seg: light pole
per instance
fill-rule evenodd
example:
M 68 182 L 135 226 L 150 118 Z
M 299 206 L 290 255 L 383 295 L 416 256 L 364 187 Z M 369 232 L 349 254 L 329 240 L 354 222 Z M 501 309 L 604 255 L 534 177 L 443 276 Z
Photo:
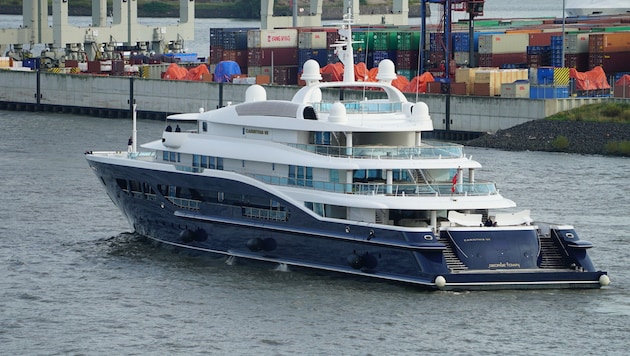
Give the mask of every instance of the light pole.
M 562 32 L 561 36 L 562 40 L 561 42 L 562 46 L 561 51 L 561 67 L 565 67 L 565 22 L 566 17 L 565 12 L 565 6 L 566 0 L 562 0 Z

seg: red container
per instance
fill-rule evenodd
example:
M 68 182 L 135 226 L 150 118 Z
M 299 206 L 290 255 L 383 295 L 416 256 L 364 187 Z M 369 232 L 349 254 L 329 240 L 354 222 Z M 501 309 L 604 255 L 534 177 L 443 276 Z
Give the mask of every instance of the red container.
M 275 84 L 282 85 L 296 85 L 298 80 L 298 66 L 286 66 L 284 67 L 274 67 L 273 72 L 273 80 Z
M 414 69 L 418 68 L 418 50 L 398 50 L 396 53 L 396 65 L 397 69 Z
M 217 64 L 223 60 L 223 47 L 220 47 L 212 46 L 209 51 L 210 55 L 209 57 L 210 59 L 210 64 Z
M 589 57 L 588 53 L 578 53 L 574 54 L 565 54 L 565 67 L 570 68 L 575 68 L 579 72 L 584 72 L 589 70 Z
M 551 45 L 551 37 L 553 36 L 557 36 L 561 35 L 561 32 L 540 32 L 538 33 L 530 33 L 529 36 L 529 46 L 547 46 Z
M 248 49 L 247 58 L 247 62 L 248 66 L 271 66 L 272 64 L 275 66 L 290 66 L 298 64 L 298 47 L 291 47 L 289 48 L 252 48 Z
M 589 62 L 588 68 L 591 69 L 597 66 L 602 66 L 603 70 L 607 73 L 626 72 L 630 72 L 630 52 L 617 52 L 613 53 L 590 53 L 588 58 Z
M 100 73 L 101 71 L 101 62 L 97 60 L 95 61 L 88 61 L 87 70 L 88 73 Z
M 222 61 L 233 61 L 237 63 L 242 68 L 248 66 L 248 51 L 243 49 L 235 50 L 230 50 L 224 49 L 222 52 Z
M 550 61 L 550 56 L 545 54 L 528 54 L 527 57 L 527 62 L 529 67 L 537 67 L 550 66 L 551 62 Z
M 523 52 L 524 53 L 515 53 L 493 54 L 488 53 L 484 54 L 479 54 L 478 65 L 481 67 L 500 67 L 506 65 L 511 65 L 522 64 L 527 63 L 527 54 Z

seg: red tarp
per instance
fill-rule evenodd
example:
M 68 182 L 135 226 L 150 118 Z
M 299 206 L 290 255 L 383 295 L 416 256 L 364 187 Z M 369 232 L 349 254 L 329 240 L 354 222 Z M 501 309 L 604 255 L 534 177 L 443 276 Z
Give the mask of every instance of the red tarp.
M 407 78 L 407 77 L 401 75 L 397 75 L 397 78 L 393 80 L 391 84 L 396 88 L 402 91 L 404 91 L 409 84 L 410 82 Z
M 422 74 L 413 78 L 405 88 L 402 92 L 413 93 L 425 93 L 427 90 L 427 83 L 435 81 L 433 76 L 428 71 Z
M 598 66 L 589 71 L 585 72 L 578 72 L 575 68 L 571 68 L 569 72 L 570 77 L 575 79 L 575 89 L 581 91 L 595 90 L 602 89 L 610 89 L 610 86 L 607 80 L 606 75 L 601 66 Z
M 200 64 L 200 65 L 196 67 L 189 70 L 185 78 L 183 79 L 187 80 L 196 81 L 201 81 L 202 79 L 203 74 L 209 74 L 209 72 L 208 67 L 204 64 Z
M 398 75 L 397 78 L 392 81 L 392 85 L 403 92 L 418 92 L 423 93 L 427 91 L 427 82 L 433 82 L 435 78 L 428 72 L 425 73 L 412 79 L 411 83 L 405 76 Z M 365 63 L 361 62 L 355 65 L 355 81 L 373 82 L 377 82 L 376 77 L 378 73 L 378 69 L 376 66 L 368 71 Z M 328 76 L 330 81 L 343 81 L 343 75 L 344 67 L 342 62 L 332 64 L 328 64 L 319 70 L 324 77 Z
M 188 70 L 182 67 L 181 67 L 175 63 L 171 63 L 167 69 L 164 73 L 163 79 L 168 80 L 181 80 L 185 78 L 188 72 Z
M 338 81 L 342 81 L 343 79 L 343 74 L 344 68 L 342 63 L 338 62 L 339 63 L 329 64 L 328 64 L 319 70 L 321 74 L 326 74 L 330 75 L 330 79 L 329 81 L 333 82 Z
M 615 82 L 615 85 L 622 85 L 620 86 L 630 85 L 630 75 L 626 74 L 619 79 Z

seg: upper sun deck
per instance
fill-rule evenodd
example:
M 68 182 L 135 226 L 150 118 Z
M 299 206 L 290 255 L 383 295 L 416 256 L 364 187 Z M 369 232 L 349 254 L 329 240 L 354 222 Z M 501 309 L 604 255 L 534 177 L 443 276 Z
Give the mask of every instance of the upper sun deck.
M 406 160 L 415 159 L 437 159 L 460 158 L 464 157 L 464 146 L 458 144 L 437 142 L 424 142 L 419 146 L 410 147 L 402 146 L 360 146 L 354 147 L 323 145 L 307 144 L 297 144 L 287 143 L 286 145 L 291 147 L 325 156 L 336 157 L 344 157 L 360 159 L 402 159 Z

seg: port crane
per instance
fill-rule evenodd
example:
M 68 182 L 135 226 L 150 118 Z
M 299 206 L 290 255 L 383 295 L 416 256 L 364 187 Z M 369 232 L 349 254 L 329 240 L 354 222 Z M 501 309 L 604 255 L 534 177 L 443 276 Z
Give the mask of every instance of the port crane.
M 453 55 L 452 48 L 452 11 L 468 12 L 469 16 L 469 66 L 475 66 L 474 47 L 474 17 L 483 15 L 485 0 L 422 0 L 421 13 L 421 42 L 420 46 L 421 50 L 420 54 L 421 58 L 419 71 L 422 73 L 427 69 L 429 51 L 426 47 L 426 11 L 427 5 L 436 4 L 442 6 L 443 18 L 440 20 L 443 25 L 443 34 L 440 45 L 441 45 L 444 53 L 444 78 L 450 79 L 450 63 Z

